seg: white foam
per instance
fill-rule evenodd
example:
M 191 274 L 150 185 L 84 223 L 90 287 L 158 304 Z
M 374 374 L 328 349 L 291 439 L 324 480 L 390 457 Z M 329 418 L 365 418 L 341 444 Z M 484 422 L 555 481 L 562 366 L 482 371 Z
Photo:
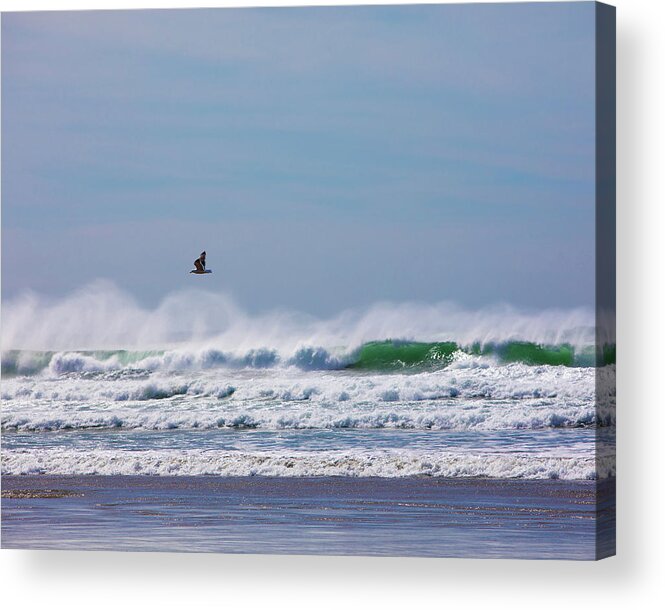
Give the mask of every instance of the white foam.
M 59 300 L 50 300 L 30 293 L 3 303 L 2 350 L 20 349 L 61 351 L 91 349 L 152 349 L 184 344 L 190 352 L 208 349 L 239 355 L 266 348 L 321 364 L 321 358 L 331 357 L 331 350 L 342 346 L 350 350 L 372 340 L 399 339 L 419 341 L 455 341 L 462 344 L 501 342 L 519 340 L 553 345 L 566 342 L 578 346 L 593 345 L 594 314 L 592 310 L 585 308 L 566 310 L 524 311 L 505 305 L 467 311 L 450 302 L 430 305 L 412 303 L 398 304 L 378 303 L 364 310 L 349 310 L 327 320 L 320 320 L 298 312 L 275 311 L 255 316 L 247 315 L 228 295 L 199 291 L 188 291 L 169 294 L 154 310 L 143 307 L 109 281 L 97 281 Z M 298 351 L 312 346 L 326 348 L 328 355 Z
M 80 451 L 63 449 L 29 450 L 2 450 L 2 475 L 46 474 L 51 475 L 151 475 L 167 476 L 200 475 L 229 476 L 291 476 L 296 477 L 319 476 L 388 477 L 425 476 L 548 479 L 595 479 L 614 475 L 613 459 L 599 460 L 598 467 L 593 457 L 554 457 L 523 454 L 468 454 L 398 450 L 369 453 L 361 451 L 281 452 L 249 452 L 202 450 L 176 450 L 117 451 L 107 450 Z
M 169 374 L 135 375 L 130 371 L 73 374 L 51 378 L 28 377 L 4 380 L 2 387 L 3 408 L 2 430 L 43 430 L 67 428 L 116 427 L 147 429 L 232 427 L 238 425 L 270 429 L 291 428 L 401 428 L 463 430 L 530 429 L 594 425 L 598 420 L 613 423 L 613 411 L 595 413 L 595 369 L 586 369 L 512 364 L 485 368 L 455 368 L 420 374 L 355 375 L 342 372 L 302 371 L 291 369 L 248 371 L 198 371 L 194 374 Z

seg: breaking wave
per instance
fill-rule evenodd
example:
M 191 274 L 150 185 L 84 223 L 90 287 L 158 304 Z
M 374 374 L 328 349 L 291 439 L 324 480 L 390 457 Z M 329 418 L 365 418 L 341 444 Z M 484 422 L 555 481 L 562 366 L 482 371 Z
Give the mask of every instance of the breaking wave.
M 614 427 L 616 396 L 612 384 L 596 383 L 602 375 L 614 376 L 614 342 L 597 337 L 594 311 L 584 309 L 531 312 L 504 306 L 469 311 L 452 304 L 378 304 L 323 320 L 295 312 L 278 311 L 249 316 L 226 295 L 188 291 L 167 296 L 155 309 L 146 309 L 108 282 L 97 282 L 63 299 L 51 301 L 30 294 L 2 304 L 2 430 L 10 445 L 2 445 L 3 474 L 109 474 L 257 476 L 411 476 L 581 479 L 612 476 L 613 462 L 593 454 L 595 436 Z M 456 453 L 453 448 L 477 437 L 481 452 Z M 440 443 L 433 450 L 411 444 L 411 433 Z M 503 442 L 524 433 L 529 441 L 503 452 Z M 238 445 L 202 449 L 201 438 Z M 151 437 L 168 437 L 168 450 L 151 446 Z M 581 444 L 556 445 L 562 439 L 584 439 Z M 347 450 L 338 443 L 342 437 L 354 448 Z
M 228 295 L 194 291 L 170 294 L 155 309 L 145 309 L 110 282 L 98 281 L 56 302 L 28 294 L 3 304 L 2 347 L 2 374 L 7 375 L 60 374 L 130 369 L 178 371 L 214 368 L 264 368 L 291 366 L 304 370 L 338 370 L 348 368 L 373 371 L 433 369 L 444 367 L 464 356 L 486 356 L 500 363 L 519 362 L 530 365 L 593 366 L 613 363 L 615 358 L 613 341 L 597 351 L 594 314 L 590 309 L 522 311 L 506 305 L 467 311 L 453 304 L 376 304 L 364 310 L 349 310 L 325 321 L 297 312 L 278 311 L 252 316 L 242 311 Z
M 184 349 L 161 351 L 125 351 L 36 352 L 11 350 L 2 354 L 2 375 L 31 375 L 45 373 L 52 375 L 61 375 L 69 373 L 90 373 L 117 370 L 180 371 L 216 368 L 269 368 L 281 366 L 293 366 L 303 370 L 340 370 L 349 369 L 381 372 L 429 370 L 443 368 L 466 358 L 477 356 L 490 358 L 498 364 L 519 363 L 538 366 L 592 367 L 599 362 L 603 365 L 614 364 L 615 350 L 609 347 L 597 354 L 594 346 L 577 348 L 571 344 L 547 345 L 523 341 L 462 345 L 452 342 L 423 342 L 385 340 L 368 342 L 351 351 L 340 348 L 328 349 L 321 347 L 300 347 L 291 354 L 280 354 L 276 349 L 266 348 L 252 349 L 240 355 L 206 347 L 196 351 Z
M 128 370 L 64 375 L 55 377 L 17 377 L 3 381 L 2 395 L 3 403 L 2 430 L 30 431 L 97 428 L 121 428 L 139 430 L 239 428 L 282 429 L 391 429 L 478 430 L 568 428 L 614 425 L 614 396 L 596 401 L 595 369 L 548 366 L 537 367 L 516 363 L 496 367 L 472 359 L 455 363 L 444 369 L 407 375 L 393 373 L 367 374 L 286 370 L 199 371 L 184 374 L 156 373 Z
M 390 451 L 370 453 L 359 451 L 340 452 L 336 451 L 287 453 L 195 450 L 167 451 L 152 450 L 131 452 L 107 450 L 83 451 L 60 449 L 56 450 L 33 450 L 29 452 L 14 450 L 3 452 L 2 474 L 23 475 L 28 474 L 67 475 L 138 475 L 181 476 L 185 475 L 310 477 L 317 476 L 396 477 L 421 476 L 550 479 L 596 479 L 615 475 L 613 460 L 596 460 L 592 457 L 538 457 L 526 454 L 470 455 L 443 452 L 434 454 L 420 451 Z

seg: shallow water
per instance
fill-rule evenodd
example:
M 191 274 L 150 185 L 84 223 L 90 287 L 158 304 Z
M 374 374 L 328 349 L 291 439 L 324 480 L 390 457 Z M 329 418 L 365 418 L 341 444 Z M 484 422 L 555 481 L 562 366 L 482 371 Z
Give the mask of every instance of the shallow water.
M 613 547 L 608 536 L 597 550 L 596 530 L 613 532 L 613 506 L 602 502 L 612 483 L 587 481 L 534 481 L 420 478 L 384 478 L 156 477 L 103 476 L 70 477 L 36 476 L 4 476 L 3 481 L 2 547 L 21 548 L 202 552 L 465 557 L 501 557 L 555 559 L 593 559 L 610 553 Z M 595 501 L 599 498 L 601 511 L 599 518 Z

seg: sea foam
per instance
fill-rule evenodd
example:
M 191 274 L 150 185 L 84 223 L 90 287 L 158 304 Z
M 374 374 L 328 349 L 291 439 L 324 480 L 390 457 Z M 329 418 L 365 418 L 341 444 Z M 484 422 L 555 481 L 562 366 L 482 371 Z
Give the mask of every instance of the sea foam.
M 569 344 L 580 347 L 594 344 L 594 312 L 587 308 L 530 311 L 502 305 L 468 311 L 450 302 L 433 304 L 401 303 L 377 303 L 367 308 L 344 311 L 329 319 L 318 319 L 300 312 L 276 311 L 254 315 L 247 314 L 228 294 L 191 290 L 169 294 L 155 309 L 146 308 L 110 282 L 99 280 L 57 301 L 28 293 L 3 303 L 2 350 L 68 351 L 83 350 L 147 350 L 188 346 L 190 352 L 209 348 L 225 354 L 248 355 L 254 350 L 255 362 L 271 361 L 271 354 L 262 350 L 268 348 L 282 354 L 290 354 L 302 363 L 312 362 L 318 368 L 331 357 L 331 349 L 342 347 L 350 351 L 369 342 L 390 339 L 427 342 L 452 341 L 465 345 L 523 341 L 546 345 Z M 317 347 L 327 352 L 316 352 Z
M 28 452 L 17 450 L 3 451 L 2 474 L 23 475 L 27 474 L 110 475 L 149 475 L 172 476 L 197 475 L 228 476 L 275 476 L 298 477 L 319 476 L 393 477 L 426 476 L 549 479 L 597 479 L 614 475 L 613 460 L 596 460 L 592 457 L 549 457 L 524 454 L 479 454 L 469 455 L 441 452 L 434 454 L 420 451 L 346 452 L 331 451 L 290 453 L 193 450 L 114 451 L 110 450 L 79 451 L 63 449 L 38 450 Z

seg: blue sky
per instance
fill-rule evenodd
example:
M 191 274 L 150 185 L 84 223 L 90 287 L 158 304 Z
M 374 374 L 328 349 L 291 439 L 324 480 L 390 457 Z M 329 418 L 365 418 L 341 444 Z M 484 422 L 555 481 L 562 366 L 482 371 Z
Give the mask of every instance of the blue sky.
M 165 294 L 194 285 L 232 294 L 252 312 L 285 307 L 322 315 L 379 301 L 455 301 L 474 308 L 502 301 L 527 308 L 594 306 L 594 4 L 580 3 L 378 7 L 9 13 L 2 14 L 2 278 L 3 300 L 30 290 L 57 297 L 97 278 L 108 278 L 147 304 L 157 303 Z M 214 275 L 198 278 L 187 273 L 203 247 Z

